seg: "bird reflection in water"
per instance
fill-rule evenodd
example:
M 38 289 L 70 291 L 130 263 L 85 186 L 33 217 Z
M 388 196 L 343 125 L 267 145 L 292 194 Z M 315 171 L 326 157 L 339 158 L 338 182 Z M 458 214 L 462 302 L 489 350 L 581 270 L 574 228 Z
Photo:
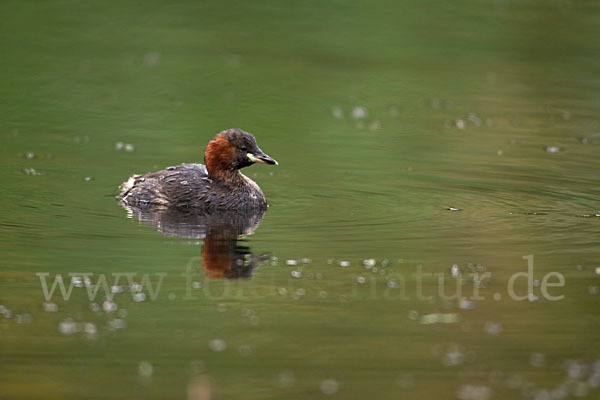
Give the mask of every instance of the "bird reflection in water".
M 240 212 L 226 212 L 206 214 L 182 211 L 177 209 L 147 208 L 131 207 L 123 204 L 130 218 L 135 218 L 144 223 L 156 227 L 158 231 L 168 236 L 196 239 L 203 239 L 202 258 L 202 264 L 208 277 L 218 279 L 228 279 L 249 278 L 260 262 L 267 259 L 267 255 L 253 254 L 250 248 L 240 243 L 241 237 L 252 234 L 259 225 L 266 211 Z

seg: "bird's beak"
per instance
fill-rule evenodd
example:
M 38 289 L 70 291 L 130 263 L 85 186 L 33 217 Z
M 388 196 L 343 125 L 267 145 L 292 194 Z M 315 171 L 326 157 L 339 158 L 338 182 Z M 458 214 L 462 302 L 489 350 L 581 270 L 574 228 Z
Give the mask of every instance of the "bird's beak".
M 256 162 L 261 163 L 272 165 L 278 165 L 278 162 L 272 158 L 261 151 L 255 154 L 249 153 L 248 152 L 247 156 L 252 162 Z

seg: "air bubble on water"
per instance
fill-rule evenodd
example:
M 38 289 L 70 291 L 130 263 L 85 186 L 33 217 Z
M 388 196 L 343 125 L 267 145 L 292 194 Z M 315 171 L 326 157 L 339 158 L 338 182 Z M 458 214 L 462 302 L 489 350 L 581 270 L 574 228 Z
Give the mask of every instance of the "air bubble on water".
M 489 321 L 485 323 L 484 327 L 484 331 L 489 335 L 496 335 L 500 334 L 503 330 L 503 328 L 502 323 L 498 322 L 495 322 Z
M 431 355 L 435 357 L 440 357 L 444 354 L 445 350 L 443 345 L 439 344 L 434 344 L 431 348 Z
M 135 146 L 132 144 L 125 143 L 121 142 L 117 142 L 115 145 L 116 150 L 123 150 L 127 152 L 131 152 L 135 150 Z
M 375 259 L 365 259 L 364 261 L 363 259 L 363 264 L 365 267 L 365 268 L 369 269 L 376 265 L 376 263 Z
M 289 259 L 287 260 L 286 261 L 286 265 L 294 266 L 298 264 L 297 260 Z
M 589 388 L 586 382 L 573 382 L 572 386 L 570 387 L 570 391 L 573 396 L 578 397 L 583 397 L 587 396 L 589 392 Z
M 320 290 L 318 295 L 320 299 L 321 298 L 323 299 L 327 298 L 328 294 L 326 291 L 322 290 Z
M 368 127 L 368 130 L 372 132 L 379 130 L 381 128 L 381 124 L 378 120 L 371 122 Z
M 145 294 L 140 292 L 133 295 L 133 300 L 136 302 L 142 302 L 146 300 L 146 296 Z
M 339 265 L 342 267 L 348 267 L 352 264 L 348 261 L 339 261 Z
M 83 287 L 84 283 L 83 282 L 83 278 L 78 276 L 73 276 L 71 279 L 73 286 L 78 287 Z
M 541 389 L 536 392 L 533 398 L 535 400 L 554 400 L 550 393 L 546 390 L 545 389 Z
M 389 264 L 389 260 L 387 259 L 385 259 L 381 261 L 381 266 L 383 267 L 387 267 Z
M 442 359 L 442 364 L 446 366 L 454 366 L 459 365 L 463 362 L 464 358 L 464 352 L 457 346 L 452 346 L 447 350 Z
M 365 107 L 357 106 L 352 110 L 352 114 L 353 118 L 357 119 L 361 119 L 366 117 L 368 113 L 366 108 Z
M 343 118 L 343 111 L 341 107 L 335 106 L 333 106 L 331 111 L 333 117 L 339 119 Z
M 190 375 L 196 375 L 201 373 L 204 372 L 205 368 L 205 363 L 201 360 L 191 360 L 187 365 L 185 369 Z
M 126 321 L 123 319 L 117 318 L 119 319 L 113 319 L 108 322 L 109 329 L 112 330 L 124 329 L 126 326 Z
M 528 382 L 523 385 L 521 389 L 521 395 L 524 397 L 533 397 L 536 392 L 536 388 L 535 384 Z
M 302 258 L 300 261 L 304 264 L 308 264 L 312 262 L 313 261 L 309 258 Z
M 144 288 L 143 287 L 141 284 L 137 283 L 132 283 L 130 286 L 130 290 L 133 292 L 142 292 L 140 291 Z
M 59 309 L 57 304 L 52 302 L 44 302 L 43 305 L 43 310 L 46 312 L 57 312 L 58 310 Z
M 94 336 L 97 332 L 97 328 L 95 324 L 90 322 L 88 322 L 83 324 L 83 331 L 89 336 Z
M 542 367 L 545 363 L 545 356 L 541 353 L 533 353 L 530 357 L 530 364 L 534 367 L 538 367 L 536 368 Z
M 301 271 L 294 270 L 292 271 L 291 272 L 291 276 L 295 278 L 300 278 L 302 275 Z
M 193 282 L 192 283 L 192 287 L 195 289 L 201 288 L 202 286 L 201 282 L 195 281 Z
M 573 360 L 568 360 L 566 363 L 566 368 L 568 376 L 573 379 L 581 379 L 584 377 L 585 373 L 585 365 L 577 361 Z
M 339 384 L 336 380 L 332 379 L 326 379 L 321 382 L 320 387 L 321 392 L 327 395 L 331 395 L 336 394 L 339 388 Z
M 480 127 L 482 123 L 480 118 L 479 118 L 475 112 L 470 112 L 468 115 L 468 120 L 472 123 L 477 127 Z
M 247 357 L 253 354 L 254 350 L 253 350 L 252 346 L 251 346 L 247 344 L 243 344 L 239 346 L 238 350 L 241 356 Z
M 255 313 L 252 309 L 244 307 L 245 308 L 242 308 L 240 312 L 242 317 L 249 317 L 253 315 L 255 315 Z
M 37 176 L 42 175 L 42 173 L 38 171 L 33 168 L 24 168 L 23 171 L 24 174 L 33 176 Z
M 30 314 L 26 313 L 22 313 L 24 314 L 16 314 L 15 317 L 15 322 L 18 324 L 32 323 L 32 318 Z
M 457 264 L 453 264 L 451 268 L 451 273 L 453 277 L 458 277 L 460 274 L 460 269 L 458 265 Z
M 595 273 L 598 275 L 600 275 L 600 267 L 596 267 L 595 269 Z
M 398 283 L 394 280 L 389 280 L 387 283 L 387 287 L 391 289 L 393 289 L 399 287 Z
M 285 296 L 287 293 L 287 289 L 283 287 L 281 287 L 278 289 L 278 293 L 282 296 Z
M 296 294 L 299 296 L 304 296 L 306 293 L 305 289 L 301 288 L 300 288 L 296 290 Z
M 88 307 L 92 312 L 99 312 L 101 308 L 100 307 L 97 303 L 90 303 Z
M 160 60 L 160 53 L 156 52 L 149 52 L 144 55 L 143 62 L 144 66 L 149 67 L 153 67 L 159 64 Z
M 64 334 L 67 335 L 71 335 L 75 333 L 79 330 L 79 328 L 78 324 L 74 322 L 71 318 L 67 318 L 67 319 L 59 323 L 59 331 Z
M 497 384 L 501 383 L 502 380 L 504 376 L 504 374 L 502 371 L 498 370 L 494 370 L 490 372 L 489 377 L 490 382 Z
M 409 319 L 413 320 L 417 320 L 419 317 L 419 313 L 415 310 L 410 310 L 408 314 Z
M 123 292 L 123 288 L 120 286 L 115 285 L 111 287 L 111 293 L 113 293 L 114 294 Z
M 151 363 L 147 361 L 141 361 L 138 365 L 138 373 L 141 377 L 146 378 L 150 378 L 153 374 L 153 367 Z
M 378 272 L 378 268 L 376 267 L 374 267 L 370 270 L 374 273 L 377 273 Z
M 93 181 L 94 178 L 89 176 L 85 176 L 87 177 L 84 177 L 84 181 L 88 182 Z
M 114 302 L 111 300 L 105 300 L 103 303 L 102 307 L 103 309 L 106 313 L 110 313 L 115 311 L 118 309 L 118 305 Z
M 293 386 L 295 383 L 295 376 L 293 372 L 289 370 L 284 370 L 278 374 L 276 380 L 279 387 L 284 388 Z
M 535 287 L 539 287 L 540 285 L 540 281 L 537 279 L 533 281 L 533 286 Z
M 600 387 L 600 371 L 596 371 L 592 374 L 590 375 L 587 381 L 588 386 L 592 389 L 596 389 Z
M 465 298 L 461 298 L 458 305 L 459 308 L 465 310 L 469 310 L 474 308 L 474 303 L 471 301 Z
M 412 375 L 408 374 L 403 374 L 396 379 L 395 382 L 397 386 L 403 389 L 409 389 L 414 386 L 415 382 L 415 378 Z
M 561 150 L 560 147 L 556 146 L 547 146 L 546 148 L 546 152 L 551 153 L 557 153 Z
M 215 339 L 214 339 L 209 342 L 209 348 L 214 351 L 217 352 L 221 352 L 227 349 L 227 344 L 225 340 L 219 338 Z
M 357 277 L 357 282 L 360 284 L 364 284 L 366 281 L 365 277 L 361 276 Z
M 420 316 L 419 323 L 426 325 L 430 324 L 443 323 L 456 323 L 460 321 L 460 315 L 455 313 L 433 313 L 431 314 L 427 314 Z
M 514 374 L 509 377 L 506 382 L 507 387 L 510 389 L 516 390 L 522 386 L 524 382 L 524 380 L 522 376 L 517 374 Z
M 568 388 L 566 384 L 559 384 L 556 388 L 551 391 L 551 399 L 554 400 L 561 400 L 566 398 L 570 395 L 569 394 Z
M 538 296 L 537 296 L 533 293 L 528 293 L 527 298 L 530 302 L 534 302 L 540 299 L 539 298 Z
M 460 119 L 457 119 L 455 122 L 456 127 L 461 130 L 465 128 L 465 124 L 464 120 Z
M 461 400 L 487 400 L 492 398 L 493 393 L 491 388 L 487 386 L 481 385 L 465 384 L 460 386 L 456 393 L 456 397 Z

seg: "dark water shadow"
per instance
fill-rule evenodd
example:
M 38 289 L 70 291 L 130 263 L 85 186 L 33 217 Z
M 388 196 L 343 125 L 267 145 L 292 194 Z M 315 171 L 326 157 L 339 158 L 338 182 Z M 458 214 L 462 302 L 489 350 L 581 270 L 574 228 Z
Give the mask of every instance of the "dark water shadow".
M 225 212 L 206 214 L 171 209 L 153 208 L 140 208 L 123 205 L 130 218 L 134 218 L 145 224 L 153 226 L 160 232 L 168 236 L 195 239 L 203 239 L 202 254 L 202 265 L 208 277 L 218 279 L 227 279 L 250 278 L 254 269 L 258 267 L 259 263 L 267 259 L 267 255 L 252 253 L 250 248 L 244 245 L 242 237 L 253 234 L 260 224 L 266 211 L 244 212 Z

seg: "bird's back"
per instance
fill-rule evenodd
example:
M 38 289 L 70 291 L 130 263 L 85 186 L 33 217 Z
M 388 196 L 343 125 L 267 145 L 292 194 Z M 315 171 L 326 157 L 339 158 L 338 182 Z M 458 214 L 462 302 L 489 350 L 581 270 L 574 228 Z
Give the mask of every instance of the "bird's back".
M 143 175 L 134 175 L 121 186 L 122 190 L 118 197 L 127 205 L 136 207 L 155 206 L 183 209 L 193 209 L 209 211 L 214 210 L 253 209 L 266 209 L 266 200 L 260 188 L 251 180 L 240 173 L 240 183 L 236 185 L 229 184 L 215 180 L 209 176 L 206 166 L 202 164 L 181 164 L 181 165 L 169 167 L 163 170 Z

